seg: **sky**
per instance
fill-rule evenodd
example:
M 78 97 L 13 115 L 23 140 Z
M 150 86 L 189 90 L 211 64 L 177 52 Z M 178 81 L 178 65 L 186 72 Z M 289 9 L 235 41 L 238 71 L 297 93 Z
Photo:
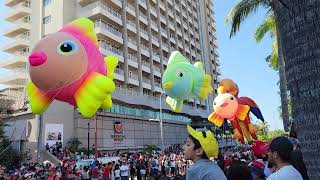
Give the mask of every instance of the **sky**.
M 265 59 L 271 51 L 272 43 L 271 37 L 267 36 L 259 43 L 255 43 L 254 34 L 256 27 L 260 25 L 266 14 L 266 9 L 260 9 L 252 15 L 242 24 L 238 33 L 231 40 L 229 37 L 231 26 L 225 22 L 225 18 L 231 8 L 238 2 L 234 0 L 215 0 L 215 18 L 217 30 L 216 31 L 221 73 L 220 79 L 229 78 L 233 80 L 238 84 L 240 91 L 238 96 L 246 96 L 252 98 L 258 105 L 263 115 L 265 120 L 270 126 L 270 130 L 279 129 L 283 129 L 282 121 L 280 118 L 278 108 L 280 104 L 280 98 L 278 94 L 279 88 L 277 84 L 279 77 L 277 72 L 271 69 L 265 61 Z M 253 122 L 260 122 L 256 118 Z
M 4 31 L 13 26 L 12 24 L 4 20 L 5 16 L 9 13 L 9 8 L 7 8 L 4 4 L 4 0 L 0 0 L 0 63 L 6 60 L 13 56 L 9 54 L 2 51 L 2 50 L 4 46 L 12 41 L 12 39 L 6 37 L 1 35 L 5 32 Z M 9 71 L 0 68 L 0 78 L 9 72 Z M 0 89 L 7 87 L 0 84 Z
M 280 98 L 278 94 L 279 88 L 277 84 L 278 80 L 278 73 L 271 69 L 265 61 L 265 57 L 271 52 L 272 42 L 271 38 L 267 37 L 259 44 L 255 42 L 253 34 L 257 26 L 261 23 L 265 16 L 267 10 L 260 9 L 253 15 L 248 18 L 242 25 L 240 30 L 233 39 L 229 39 L 230 25 L 225 23 L 225 18 L 230 9 L 237 2 L 234 0 L 215 0 L 215 16 L 217 31 L 216 31 L 221 73 L 222 73 L 220 79 L 227 78 L 233 79 L 238 85 L 240 89 L 239 96 L 246 96 L 252 98 L 259 106 L 266 121 L 270 126 L 270 130 L 279 129 L 283 129 L 283 125 L 279 116 L 279 112 L 278 108 L 280 104 Z M 4 0 L 0 0 L 0 34 L 1 34 L 13 24 L 4 21 L 4 17 L 10 10 L 4 6 Z M 4 45 L 11 41 L 10 39 L 0 35 L 0 49 Z M 11 57 L 9 54 L 0 51 L 0 62 Z M 0 77 L 9 72 L 0 68 Z M 254 123 L 259 122 L 258 120 L 254 119 Z M 0 89 L 4 87 L 0 85 Z

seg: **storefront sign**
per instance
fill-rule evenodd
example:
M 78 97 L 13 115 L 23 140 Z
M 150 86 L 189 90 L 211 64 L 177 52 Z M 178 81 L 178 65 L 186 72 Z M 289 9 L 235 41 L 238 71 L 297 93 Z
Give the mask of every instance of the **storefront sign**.
M 126 137 L 125 136 L 123 133 L 124 129 L 124 123 L 120 121 L 115 121 L 114 124 L 114 133 L 115 134 L 111 135 L 111 137 L 114 141 L 114 143 L 119 144 L 121 144 Z

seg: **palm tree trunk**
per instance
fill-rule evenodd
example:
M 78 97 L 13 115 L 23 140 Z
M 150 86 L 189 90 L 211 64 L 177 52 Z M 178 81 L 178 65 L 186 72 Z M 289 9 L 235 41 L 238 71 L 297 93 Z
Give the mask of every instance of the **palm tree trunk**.
M 278 59 L 279 71 L 280 89 L 281 108 L 282 111 L 281 116 L 282 116 L 284 129 L 286 132 L 289 131 L 289 127 L 288 129 L 289 123 L 289 112 L 288 107 L 287 82 L 285 74 L 285 67 L 283 55 L 282 50 L 282 45 L 280 37 L 280 35 L 277 31 L 278 52 Z M 276 23 L 276 26 L 278 26 L 278 23 Z M 275 28 L 278 29 L 278 27 Z
M 320 5 L 319 1 L 311 0 L 274 0 L 275 4 L 275 12 L 276 22 L 279 23 L 278 31 L 282 42 L 282 48 L 285 64 L 286 75 L 292 103 L 292 117 L 297 128 L 297 135 L 300 142 L 301 148 L 310 179 L 319 180 L 320 178 L 320 160 L 319 162 L 320 153 L 320 77 Z

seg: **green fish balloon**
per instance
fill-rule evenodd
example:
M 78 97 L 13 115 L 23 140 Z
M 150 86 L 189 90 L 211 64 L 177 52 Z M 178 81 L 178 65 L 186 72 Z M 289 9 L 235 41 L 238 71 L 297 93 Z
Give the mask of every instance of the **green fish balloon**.
M 182 110 L 184 100 L 188 100 L 195 97 L 199 98 L 201 101 L 207 99 L 208 93 L 212 93 L 213 89 L 210 83 L 211 81 L 211 76 L 205 73 L 203 67 L 202 62 L 197 62 L 193 65 L 178 51 L 174 51 L 170 56 L 166 69 L 163 74 L 162 79 L 162 85 L 163 89 L 167 95 L 166 101 L 169 106 L 176 112 L 181 112 Z

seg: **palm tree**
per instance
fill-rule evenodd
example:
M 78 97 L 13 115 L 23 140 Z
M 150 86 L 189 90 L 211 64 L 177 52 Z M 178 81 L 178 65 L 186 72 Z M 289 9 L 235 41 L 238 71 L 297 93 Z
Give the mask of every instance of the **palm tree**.
M 230 38 L 234 36 L 238 31 L 242 22 L 251 14 L 255 12 L 259 7 L 263 7 L 267 9 L 270 15 L 268 19 L 264 21 L 264 22 L 258 29 L 258 31 L 260 27 L 260 32 L 262 35 L 265 30 L 263 26 L 266 23 L 272 23 L 268 25 L 270 26 L 272 24 L 273 4 L 273 0 L 242 0 L 236 4 L 230 11 L 226 18 L 226 21 L 231 23 L 231 27 Z M 280 82 L 280 93 L 282 112 L 282 117 L 285 131 L 288 131 L 289 119 L 288 103 L 288 99 L 286 81 L 284 63 L 282 53 L 281 44 L 279 41 L 279 36 L 276 30 L 278 28 L 274 28 L 274 32 L 273 33 L 276 41 L 273 45 L 273 49 L 279 49 L 276 51 L 274 50 L 269 59 L 271 64 L 273 60 L 275 64 L 276 59 L 276 52 L 278 55 L 279 76 Z
M 275 19 L 278 25 L 277 28 L 280 39 L 282 43 L 283 54 L 286 65 L 286 72 L 292 105 L 292 117 L 296 126 L 297 134 L 298 138 L 301 143 L 301 148 L 310 179 L 316 180 L 320 179 L 320 160 L 319 162 L 320 152 L 319 140 L 320 134 L 320 79 L 320 20 L 319 15 L 320 9 L 320 5 L 319 1 L 303 0 L 275 0 L 274 9 Z
M 269 32 L 271 36 L 274 40 L 271 53 L 269 56 L 267 56 L 266 60 L 271 68 L 277 71 L 279 71 L 280 86 L 281 108 L 281 118 L 283 119 L 283 123 L 285 131 L 289 131 L 290 121 L 289 100 L 288 101 L 289 98 L 287 92 L 286 79 L 285 74 L 284 63 L 282 53 L 279 54 L 279 52 L 282 52 L 281 47 L 282 46 L 278 46 L 278 40 L 276 24 L 275 19 L 273 12 L 274 11 L 269 11 L 269 15 L 267 19 L 263 21 L 263 22 L 256 30 L 255 34 L 255 38 L 257 42 L 261 42 L 261 41 L 265 35 Z

